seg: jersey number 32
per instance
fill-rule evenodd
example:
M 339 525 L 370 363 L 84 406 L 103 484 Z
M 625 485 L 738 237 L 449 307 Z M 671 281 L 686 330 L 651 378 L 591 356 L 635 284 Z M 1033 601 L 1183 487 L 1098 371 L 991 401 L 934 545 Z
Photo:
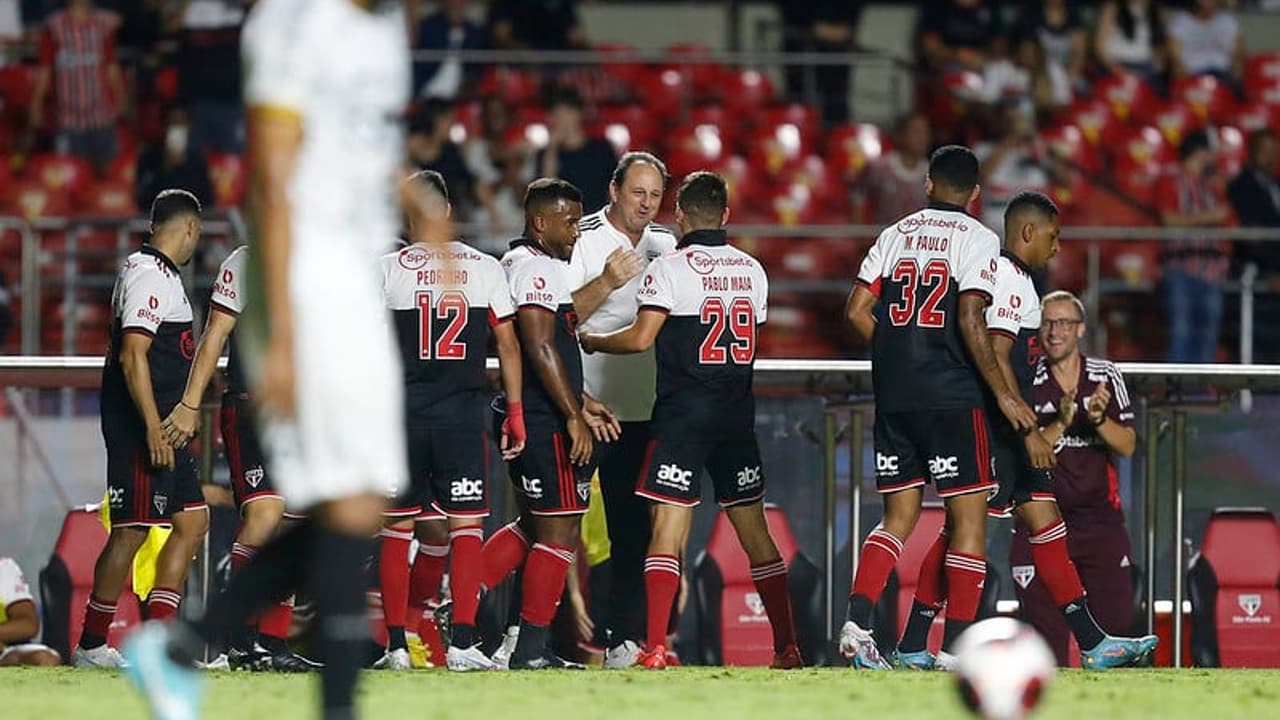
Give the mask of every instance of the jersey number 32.
M 730 361 L 734 364 L 750 364 L 754 359 L 756 344 L 756 325 L 753 305 L 747 297 L 734 298 L 726 309 L 725 301 L 718 297 L 708 297 L 700 308 L 699 318 L 702 325 L 709 326 L 708 332 L 699 349 L 699 364 L 725 364 Z M 727 347 L 721 343 L 727 339 Z
M 464 294 L 457 291 L 447 291 L 435 296 L 432 292 L 423 291 L 416 293 L 416 303 L 419 313 L 419 360 L 464 360 L 467 355 L 467 345 L 457 340 L 468 323 L 469 305 Z M 444 330 L 434 339 L 434 320 L 447 321 Z
M 926 328 L 941 328 L 945 325 L 946 312 L 938 307 L 946 295 L 950 282 L 949 265 L 942 259 L 931 259 L 922 270 L 914 259 L 903 259 L 894 267 L 889 280 L 901 286 L 902 298 L 890 304 L 887 309 L 890 322 L 895 326 L 907 326 L 914 318 L 917 325 Z M 924 300 L 919 306 L 917 316 L 917 299 L 918 291 L 922 285 L 929 290 Z

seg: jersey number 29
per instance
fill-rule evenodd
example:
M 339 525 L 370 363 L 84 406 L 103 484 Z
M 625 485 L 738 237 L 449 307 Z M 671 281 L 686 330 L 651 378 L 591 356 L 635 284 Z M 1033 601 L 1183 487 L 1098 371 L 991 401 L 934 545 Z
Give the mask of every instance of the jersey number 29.
M 416 303 L 419 313 L 419 360 L 461 360 L 467 357 L 467 345 L 457 340 L 468 322 L 469 306 L 465 295 L 457 291 L 447 291 L 439 294 L 438 298 L 434 297 L 432 292 L 422 291 L 416 294 Z M 436 320 L 449 321 L 443 332 L 433 341 L 433 321 Z
M 914 317 L 917 325 L 926 328 L 942 328 L 945 323 L 945 311 L 939 307 L 947 292 L 950 280 L 949 267 L 945 261 L 936 258 L 927 262 L 922 271 L 914 259 L 902 259 L 893 269 L 890 278 L 894 283 L 901 283 L 902 298 L 888 306 L 889 321 L 895 326 L 907 326 Z M 921 284 L 930 290 L 920 306 L 917 317 L 917 289 Z
M 741 297 L 733 299 L 727 310 L 723 300 L 718 297 L 709 297 L 701 306 L 699 315 L 701 324 L 710 326 L 707 335 L 700 345 L 699 354 L 699 364 L 724 364 L 731 359 L 733 364 L 750 364 L 754 359 L 756 343 L 756 325 L 753 305 L 749 299 Z M 731 336 L 727 349 L 720 343 L 727 327 Z

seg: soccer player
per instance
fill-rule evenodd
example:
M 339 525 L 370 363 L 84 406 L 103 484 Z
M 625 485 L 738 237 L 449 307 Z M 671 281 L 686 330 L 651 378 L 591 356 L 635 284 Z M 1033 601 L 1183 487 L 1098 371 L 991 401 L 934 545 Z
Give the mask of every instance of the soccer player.
M 354 718 L 354 691 L 368 634 L 362 572 L 380 525 L 385 498 L 399 493 L 407 483 L 400 367 L 377 276 L 376 262 L 397 230 L 395 203 L 404 136 L 398 120 L 408 100 L 409 66 L 403 9 L 399 3 L 368 0 L 258 0 L 241 34 L 247 70 L 249 210 L 254 230 L 250 271 L 252 300 L 239 333 L 252 394 L 260 407 L 262 437 L 274 478 L 289 507 L 310 511 L 310 521 L 278 535 L 239 573 L 198 622 L 179 624 L 169 633 L 150 625 L 132 637 L 130 678 L 146 693 L 153 714 L 160 718 L 197 717 L 201 680 L 189 664 L 205 644 L 221 637 L 266 601 L 280 599 L 306 578 L 315 601 L 322 659 L 322 707 L 326 720 Z M 401 202 L 414 200 L 400 188 Z
M 512 321 L 516 315 L 504 271 L 495 259 L 457 241 L 431 248 L 424 240 L 382 258 L 385 299 L 392 314 L 404 369 L 410 475 L 422 510 L 432 513 L 426 517 L 446 518 L 452 569 L 450 585 L 453 603 L 450 646 L 445 657 L 448 668 L 455 671 L 496 669 L 481 649 L 475 627 L 481 580 L 482 522 L 488 515 L 488 454 L 485 412 L 489 404 L 486 352 L 491 334 L 499 357 L 506 407 L 500 443 L 503 458 L 512 461 L 523 451 L 525 441 L 520 346 Z M 423 169 L 405 181 L 418 184 L 434 199 L 429 207 L 409 213 L 409 233 L 428 224 L 416 214 L 424 211 L 447 217 L 450 211 L 445 180 L 438 172 Z M 398 557 L 381 559 L 394 562 L 407 574 L 407 547 L 400 547 Z
M 114 318 L 101 387 L 101 427 L 107 451 L 107 478 L 111 533 L 95 564 L 93 589 L 87 604 L 83 632 L 71 659 L 77 667 L 121 667 L 121 654 L 106 644 L 117 601 L 138 550 L 153 525 L 174 527 L 157 559 L 155 584 L 146 603 L 149 618 L 164 621 L 176 615 L 181 598 L 180 591 L 192 558 L 208 528 L 208 512 L 199 483 L 194 457 L 184 448 L 174 448 L 165 436 L 161 419 L 179 403 L 195 348 L 192 332 L 193 315 L 178 268 L 191 260 L 201 233 L 199 200 L 185 190 L 162 190 L 151 206 L 151 239 L 125 260 L 114 285 L 112 301 Z
M 1055 500 L 1052 446 L 1038 429 L 1020 437 L 1004 419 L 996 418 L 992 446 L 1000 490 L 988 502 L 990 514 L 1006 517 L 1015 513 L 1021 525 L 1030 529 L 1029 554 L 1055 605 L 1075 635 L 1082 652 L 1082 665 L 1093 670 L 1131 664 L 1153 649 L 1157 638 L 1125 638 L 1108 636 L 1095 621 L 1076 568 L 1068 555 L 1067 531 Z M 1030 401 L 1039 352 L 1038 334 L 1041 323 L 1041 305 L 1030 273 L 1043 268 L 1058 251 L 1059 213 L 1054 202 L 1039 192 L 1022 192 L 1013 198 L 1005 211 L 1004 246 L 998 261 L 995 299 L 985 313 L 995 355 L 1007 384 L 1017 387 L 1023 398 Z M 943 561 L 948 541 L 945 527 L 925 557 L 909 623 L 894 655 L 895 666 L 926 670 L 935 666 L 935 660 L 925 647 L 929 628 L 946 599 Z M 950 670 L 956 661 L 945 644 L 936 664 Z
M 1083 355 L 1078 345 L 1086 330 L 1083 304 L 1074 295 L 1060 290 L 1042 298 L 1042 320 L 1038 336 L 1042 354 L 1035 373 L 1033 393 L 1044 435 L 1057 451 L 1054 485 L 1057 504 L 1068 530 L 1067 551 L 1076 567 L 1099 625 L 1110 634 L 1129 632 L 1134 614 L 1131 547 L 1119 495 L 1115 456 L 1131 456 L 1137 446 L 1130 397 L 1123 378 L 1113 362 Z M 1062 666 L 1067 662 L 1069 623 L 1064 623 L 1053 588 L 1053 579 L 1038 570 L 1032 560 L 1037 546 L 1030 544 L 1026 527 L 1018 527 L 1009 553 L 1023 617 L 1046 638 Z
M 619 442 L 600 448 L 599 475 L 611 547 L 611 578 L 606 603 L 609 609 L 604 668 L 623 668 L 634 665 L 645 637 L 644 558 L 649 543 L 650 523 L 648 503 L 633 492 L 650 437 L 649 425 L 655 396 L 655 363 L 652 350 L 632 355 L 591 354 L 582 358 L 586 391 L 612 408 L 621 420 L 622 433 Z M 637 318 L 640 275 L 647 263 L 676 247 L 675 235 L 654 220 L 660 208 L 667 179 L 666 167 L 658 158 L 647 152 L 628 152 L 619 160 L 609 185 L 610 204 L 580 221 L 581 233 L 569 264 L 570 282 L 582 332 L 596 334 L 615 332 L 629 326 Z
M 243 245 L 233 251 L 220 266 L 214 284 L 205 329 L 199 341 L 183 395 L 163 423 L 166 437 L 174 447 L 183 447 L 190 441 L 199 425 L 199 408 L 225 345 L 231 344 L 226 387 L 221 401 L 220 426 L 231 476 L 233 501 L 243 520 L 231 549 L 231 573 L 238 573 L 277 531 L 285 514 L 284 501 L 267 471 L 257 435 L 242 362 L 233 335 L 239 316 L 244 310 L 247 297 L 246 274 L 249 249 Z M 283 672 L 308 672 L 315 666 L 290 651 L 286 642 L 293 615 L 291 596 L 266 608 L 258 619 L 231 635 L 227 657 L 232 669 L 273 670 Z
M 751 564 L 751 572 L 774 632 L 774 668 L 801 668 L 790 604 L 787 568 L 768 529 L 763 511 L 764 477 L 755 431 L 755 404 L 752 389 L 757 327 L 766 321 L 768 285 L 764 269 L 754 258 L 728 245 L 724 226 L 729 217 L 726 183 L 720 176 L 702 170 L 685 177 L 677 195 L 676 218 L 683 235 L 677 250 L 651 262 L 638 289 L 639 310 L 635 321 L 623 330 L 603 335 L 584 334 L 581 340 L 584 351 L 626 354 L 657 348 L 657 399 L 653 412 L 652 434 L 634 492 L 652 503 L 653 528 L 644 571 L 647 608 L 647 643 L 637 662 L 650 670 L 667 667 L 666 639 L 669 617 L 680 583 L 680 563 L 701 493 L 700 476 L 704 468 L 710 475 L 718 502 L 726 513 Z
M 885 229 L 865 257 L 845 311 L 851 324 L 872 346 L 873 385 L 876 399 L 874 434 L 878 488 L 885 502 L 884 520 L 864 541 L 839 640 L 840 650 L 858 668 L 889 669 L 875 645 L 870 628 L 874 606 L 919 516 L 925 483 L 931 481 L 946 504 L 950 540 L 944 561 L 950 600 L 945 635 L 954 639 L 975 620 L 985 576 L 986 495 L 996 488 L 989 451 L 984 386 L 991 390 L 998 408 L 1020 433 L 1035 430 L 1035 415 L 1000 374 L 983 315 L 995 289 L 999 238 L 964 209 L 978 197 L 978 161 L 969 149 L 955 145 L 942 147 L 931 156 L 926 188 L 929 206 Z
M 56 666 L 62 661 L 58 652 L 42 644 L 29 642 L 40 633 L 40 620 L 29 587 L 18 564 L 12 558 L 0 556 L 0 667 L 21 666 Z

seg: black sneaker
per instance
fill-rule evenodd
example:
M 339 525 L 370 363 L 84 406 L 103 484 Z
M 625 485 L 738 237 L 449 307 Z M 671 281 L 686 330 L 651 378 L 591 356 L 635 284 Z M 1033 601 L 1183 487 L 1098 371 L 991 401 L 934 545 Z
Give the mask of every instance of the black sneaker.
M 261 646 L 256 646 L 251 649 L 230 648 L 227 652 L 227 661 L 231 670 L 238 671 L 260 672 L 269 669 L 270 655 Z
M 292 653 L 282 653 L 268 656 L 267 661 L 268 670 L 279 673 L 304 673 L 316 671 L 323 667 L 322 664 Z

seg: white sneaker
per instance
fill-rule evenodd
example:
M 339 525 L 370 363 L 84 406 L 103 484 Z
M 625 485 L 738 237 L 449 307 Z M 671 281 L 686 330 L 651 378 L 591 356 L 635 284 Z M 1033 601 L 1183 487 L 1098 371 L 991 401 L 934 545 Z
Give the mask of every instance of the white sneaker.
M 197 667 L 204 670 L 231 670 L 227 654 L 223 653 L 208 662 L 204 663 L 197 661 Z
M 950 653 L 941 650 L 936 657 L 934 668 L 936 670 L 951 672 L 955 672 L 958 666 L 958 657 Z
M 881 656 L 876 645 L 871 631 L 860 627 L 852 621 L 846 621 L 842 627 L 839 640 L 839 650 L 842 655 L 851 660 L 851 664 L 855 669 L 888 670 L 892 668 Z
M 372 669 L 383 670 L 394 670 L 399 671 L 412 669 L 412 664 L 410 655 L 407 649 L 388 650 L 381 659 L 375 662 Z
M 603 666 L 607 669 L 625 669 L 636 665 L 642 649 L 638 644 L 629 639 L 614 647 L 606 650 Z
M 516 647 L 519 636 L 519 626 L 510 626 L 507 629 L 503 639 L 500 645 L 491 658 L 492 663 L 495 665 L 496 669 L 505 670 L 509 669 L 510 658 Z
M 478 644 L 467 649 L 450 646 L 447 651 L 446 658 L 447 667 L 450 671 L 463 672 L 482 670 L 497 670 L 498 668 L 494 661 L 484 655 Z
M 123 669 L 127 664 L 118 650 L 105 644 L 92 649 L 87 649 L 77 646 L 73 652 L 72 659 L 73 666 L 77 668 L 96 668 Z

